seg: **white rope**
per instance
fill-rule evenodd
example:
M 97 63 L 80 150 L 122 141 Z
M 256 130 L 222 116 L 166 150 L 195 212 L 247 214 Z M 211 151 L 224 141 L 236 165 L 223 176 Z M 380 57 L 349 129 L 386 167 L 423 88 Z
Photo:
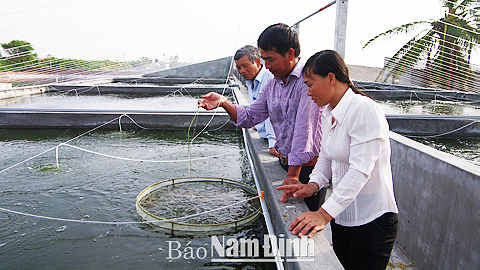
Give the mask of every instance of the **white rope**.
M 60 146 L 66 146 L 89 153 L 111 158 L 130 161 L 159 163 L 174 162 L 183 162 L 192 160 L 190 157 L 186 160 L 147 160 L 127 158 L 120 157 L 104 154 L 68 144 L 70 142 L 94 131 L 114 121 L 119 120 L 124 116 L 128 117 L 133 122 L 140 127 L 131 117 L 124 113 L 123 115 L 119 116 L 77 136 L 40 153 L 4 169 L 0 171 L 1 173 L 15 167 L 55 149 L 56 151 L 56 155 L 57 169 L 59 166 L 59 156 L 58 154 Z M 223 209 L 248 201 L 260 197 L 258 196 L 229 205 L 200 213 L 192 215 L 166 220 L 142 222 L 114 222 L 92 221 L 58 218 L 45 216 L 26 213 L 12 210 L 0 207 L 0 211 L 15 214 L 37 218 L 69 222 L 115 225 L 126 224 L 144 224 L 160 222 L 169 222 L 181 219 L 184 219 L 209 213 Z M 227 153 L 223 154 L 206 157 L 193 158 L 193 160 L 199 160 L 218 157 L 227 155 Z
M 69 90 L 61 94 L 61 95 L 65 95 L 69 93 L 70 92 L 74 91 L 77 97 L 78 97 L 78 91 L 76 89 L 73 89 Z M 52 88 L 54 88 L 53 86 Z
M 46 216 L 27 213 L 8 209 L 0 207 L 0 211 L 13 214 L 36 218 L 49 220 L 69 222 L 80 223 L 98 224 L 111 225 L 119 225 L 142 224 L 146 224 L 168 222 L 172 222 L 180 220 L 194 217 L 210 213 L 231 207 L 260 197 L 261 196 L 256 196 L 251 198 L 241 201 L 225 206 L 195 214 L 185 216 L 181 217 L 161 220 L 155 221 L 119 221 L 121 222 L 113 221 L 112 222 L 106 221 L 97 221 L 70 219 L 52 217 Z
M 473 120 L 472 122 L 456 129 L 451 131 L 440 134 L 427 136 L 421 136 L 405 135 L 403 135 L 407 137 L 418 138 L 431 138 L 444 136 L 450 134 L 468 127 L 469 126 L 475 124 L 473 123 L 477 123 L 480 121 Z
M 42 152 L 13 165 L 1 170 L 0 169 L 0 173 L 2 173 L 10 169 L 18 166 L 26 162 L 44 154 L 50 151 L 57 149 L 57 147 L 60 145 L 58 145 Z M 118 117 L 106 122 L 103 124 L 96 127 L 77 136 L 73 138 L 66 141 L 67 142 L 61 143 L 62 144 L 66 144 L 67 143 L 77 139 L 102 127 L 118 119 L 120 117 Z
M 120 132 L 122 132 L 121 119 L 122 117 L 126 117 L 130 119 L 134 124 L 140 128 L 145 129 L 145 130 L 150 129 L 145 127 L 144 127 L 140 125 L 133 120 L 130 116 L 126 114 L 122 114 L 119 118 L 119 126 Z
M 67 1 L 60 2 L 44 5 L 35 7 L 27 9 L 16 11 L 5 13 L 0 14 L 0 16 L 4 16 L 21 13 L 29 11 L 38 9 L 42 9 L 56 5 L 57 5 L 69 2 L 76 1 L 74 0 L 69 0 Z M 21 47 L 23 46 L 19 46 L 16 48 Z
M 202 133 L 203 133 L 213 120 L 217 112 L 216 108 L 210 119 L 200 132 L 196 134 L 193 138 L 189 143 L 189 149 L 190 149 L 195 139 Z M 233 56 L 232 57 L 230 63 L 229 70 L 227 74 L 225 84 L 223 88 L 221 96 L 222 95 L 223 96 L 225 92 L 228 85 L 228 81 L 231 73 L 234 61 Z M 198 108 L 193 118 L 188 130 L 188 138 L 189 136 L 189 132 L 192 125 L 197 116 L 199 111 Z M 189 178 L 191 173 L 190 160 L 190 150 L 189 153 L 188 172 L 188 173 Z M 217 109 L 219 107 L 220 103 L 217 105 Z M 227 123 L 225 123 L 222 127 L 226 124 Z
M 7 168 L 0 171 L 0 173 L 6 171 L 11 168 L 15 167 L 43 154 L 53 150 L 54 148 L 57 152 L 57 166 L 58 164 L 58 148 L 62 145 L 68 146 L 80 150 L 113 158 L 118 158 L 113 156 L 103 154 L 88 150 L 68 144 L 70 142 L 118 119 L 120 124 L 121 117 L 125 116 L 131 119 L 137 126 L 141 127 L 127 115 L 121 115 L 93 129 L 71 139 L 54 147 Z M 138 222 L 113 222 L 93 221 L 69 219 L 50 217 L 32 214 L 6 209 L 0 207 L 0 211 L 15 214 L 38 218 L 61 221 L 82 223 L 105 224 L 113 225 L 126 224 L 143 224 L 154 223 L 158 221 Z M 258 196 L 252 198 L 212 210 L 188 216 L 159 221 L 157 222 L 165 222 L 183 219 L 205 214 L 209 213 L 230 207 L 260 197 Z M 215 115 L 215 112 L 207 124 L 192 140 L 190 144 L 207 128 L 212 121 Z M 124 158 L 120 158 L 121 159 L 136 161 L 153 162 L 167 162 L 165 161 L 159 161 L 139 160 Z M 233 65 L 233 62 L 232 60 L 226 80 L 228 81 Z M 92 71 L 99 71 L 94 69 L 75 73 L 74 75 L 91 72 Z M 184 90 L 189 94 L 185 87 L 181 87 L 183 88 L 172 93 L 174 96 L 177 91 L 183 96 L 180 90 Z M 212 157 L 203 157 L 201 158 L 196 158 L 195 160 L 208 158 Z M 227 86 L 225 86 L 223 90 L 222 95 L 224 94 Z M 211 156 L 214 157 L 223 156 L 221 155 Z M 36 65 L 31 65 L 32 69 Z M 123 63 L 119 63 L 118 65 L 123 65 Z M 171 162 L 179 162 L 178 160 Z M 97 89 L 100 93 L 98 86 Z M 65 59 L 59 59 L 60 61 Z M 45 70 L 49 70 L 46 67 Z M 200 80 L 195 80 L 202 82 Z
M 79 91 L 75 88 L 71 89 L 65 91 L 61 90 L 58 89 L 53 86 L 49 85 L 49 87 L 59 92 L 62 97 L 70 92 L 74 91 L 75 92 L 77 97 L 80 96 L 77 94 L 82 94 L 87 92 L 96 87 L 99 94 L 100 95 L 101 95 L 99 87 L 97 85 L 91 86 L 84 90 Z
M 425 70 L 411 68 L 410 66 L 415 66 L 417 63 L 416 59 L 406 56 L 400 56 L 403 57 L 406 65 L 399 67 L 399 70 L 403 72 L 405 77 L 408 77 L 415 80 L 425 79 Z M 430 74 L 436 76 L 441 83 L 446 84 L 453 80 L 460 80 L 464 79 L 465 74 L 461 73 L 457 71 L 452 71 L 452 73 L 441 72 L 435 69 L 436 70 L 429 70 Z M 467 82 L 466 84 L 472 92 L 479 92 L 478 84 L 473 81 L 471 82 Z M 393 67 L 398 64 L 394 62 L 388 62 L 386 65 L 386 71 L 390 72 Z M 382 72 L 378 75 L 382 75 L 381 79 L 386 80 L 387 78 L 392 76 L 392 74 L 385 78 L 387 73 Z M 449 64 L 444 61 L 440 61 L 444 64 Z
M 223 96 L 225 92 L 228 85 L 229 76 L 230 76 L 232 69 L 234 61 L 232 56 L 230 63 L 229 71 L 227 75 L 226 82 L 221 95 Z M 217 110 L 215 108 L 213 115 L 204 127 L 191 141 L 192 144 L 194 140 L 207 128 L 214 118 L 216 114 Z M 220 102 L 217 106 L 218 109 L 220 105 Z
M 228 153 L 220 154 L 211 156 L 192 158 L 194 159 L 190 159 L 168 160 L 151 160 L 137 159 L 122 157 L 115 156 L 101 153 L 75 146 L 65 143 L 61 143 L 56 147 L 57 151 L 57 158 L 56 156 L 57 164 L 57 168 L 59 168 L 59 164 L 58 149 L 61 146 L 67 146 L 78 150 L 97 155 L 110 158 L 128 161 L 142 162 L 157 163 L 169 163 L 182 162 L 186 162 L 190 160 L 194 160 L 194 161 L 207 159 L 220 157 L 223 156 L 228 155 Z
M 31 101 L 29 96 L 16 96 L 16 92 L 14 92 L 15 98 L 12 100 L 8 100 L 7 99 L 6 104 L 12 104 L 16 103 L 21 100 L 23 99 L 27 99 L 29 104 L 29 107 L 32 108 L 32 106 Z
M 227 119 L 224 124 L 223 123 L 220 127 L 213 129 L 207 130 L 208 132 L 220 130 L 221 129 L 231 121 L 228 119 Z
M 189 158 L 182 160 L 165 160 L 161 161 L 157 160 L 146 160 L 118 157 L 97 152 L 85 149 L 75 146 L 68 144 L 70 142 L 77 139 L 98 129 L 102 127 L 119 119 L 124 116 L 129 118 L 134 123 L 138 126 L 142 128 L 147 129 L 137 124 L 131 117 L 126 114 L 120 116 L 106 122 L 92 129 L 64 142 L 33 156 L 15 164 L 1 170 L 0 169 L 0 174 L 8 170 L 18 166 L 37 157 L 54 150 L 56 151 L 56 156 L 57 166 L 59 169 L 59 157 L 58 152 L 59 147 L 63 145 L 83 151 L 94 154 L 111 158 L 131 161 L 146 162 L 162 163 L 171 162 L 186 162 L 192 159 Z M 228 154 L 224 154 L 214 155 L 213 156 L 203 157 L 194 158 L 193 160 L 199 160 L 220 157 Z
M 0 173 L 2 173 L 8 170 L 24 163 L 35 158 L 44 154 L 55 149 L 55 147 L 54 147 L 52 148 L 51 148 L 45 151 L 31 157 L 18 163 L 1 170 L 0 169 Z

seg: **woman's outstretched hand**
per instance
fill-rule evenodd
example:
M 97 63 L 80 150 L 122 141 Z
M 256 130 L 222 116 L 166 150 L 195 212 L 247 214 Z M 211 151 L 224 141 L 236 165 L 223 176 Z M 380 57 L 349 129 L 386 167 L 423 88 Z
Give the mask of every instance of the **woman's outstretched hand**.
M 283 190 L 283 192 L 281 196 L 281 202 L 286 202 L 287 199 L 291 197 L 303 198 L 312 196 L 315 192 L 316 191 L 315 187 L 309 184 L 302 184 L 297 180 L 298 183 L 291 183 L 286 179 L 282 185 L 276 188 L 278 190 Z

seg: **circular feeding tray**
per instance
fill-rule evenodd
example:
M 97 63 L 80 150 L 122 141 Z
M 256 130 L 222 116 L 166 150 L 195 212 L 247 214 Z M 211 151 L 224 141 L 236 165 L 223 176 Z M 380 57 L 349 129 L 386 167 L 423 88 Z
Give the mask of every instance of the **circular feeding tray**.
M 136 209 L 139 216 L 152 225 L 170 231 L 174 234 L 191 233 L 212 233 L 238 230 L 250 224 L 258 218 L 261 209 L 257 190 L 243 183 L 232 180 L 217 178 L 200 178 L 179 178 L 163 181 L 149 186 L 136 197 Z

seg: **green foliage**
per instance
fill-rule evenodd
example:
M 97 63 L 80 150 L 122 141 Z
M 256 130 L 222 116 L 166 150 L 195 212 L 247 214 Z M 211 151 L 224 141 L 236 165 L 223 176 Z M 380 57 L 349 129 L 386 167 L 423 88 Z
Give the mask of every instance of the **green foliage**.
M 470 60 L 472 51 L 477 47 L 480 41 L 480 17 L 478 13 L 478 0 L 443 0 L 443 6 L 448 9 L 444 18 L 432 21 L 422 21 L 406 24 L 387 31 L 376 36 L 365 44 L 364 48 L 379 38 L 389 36 L 411 32 L 422 26 L 427 26 L 427 30 L 423 31 L 407 42 L 386 64 L 379 76 L 384 75 L 384 83 L 389 77 L 396 79 L 410 70 L 421 61 L 426 62 L 423 78 L 427 85 L 448 89 L 468 90 L 474 83 L 476 75 L 471 66 Z
M 124 62 L 105 60 L 85 60 L 73 59 L 59 58 L 49 55 L 43 59 L 38 58 L 31 44 L 25 41 L 17 40 L 10 41 L 12 42 L 0 44 L 4 51 L 5 55 L 0 54 L 0 71 L 16 71 L 42 69 L 49 68 L 59 70 L 98 70 L 105 71 L 119 69 L 132 68 L 152 63 L 152 60 L 146 57 L 142 57 L 141 60 Z
M 46 68 L 66 70 L 109 70 L 118 68 L 121 62 L 116 62 L 108 60 L 86 60 L 72 59 L 58 58 L 51 56 L 44 59 L 41 59 L 35 68 Z
M 37 54 L 35 53 L 33 48 L 29 42 L 18 40 L 13 40 L 8 43 L 1 43 L 0 45 L 5 53 L 5 56 L 0 55 L 0 66 L 8 67 L 10 69 L 20 68 L 21 67 L 35 62 L 37 58 Z

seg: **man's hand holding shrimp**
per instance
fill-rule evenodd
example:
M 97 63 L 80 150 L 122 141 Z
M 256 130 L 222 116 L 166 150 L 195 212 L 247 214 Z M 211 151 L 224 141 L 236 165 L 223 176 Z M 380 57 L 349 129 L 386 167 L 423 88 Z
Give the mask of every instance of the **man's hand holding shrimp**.
M 237 122 L 237 112 L 235 107 L 226 97 L 219 94 L 215 92 L 211 92 L 203 96 L 201 100 L 198 100 L 198 106 L 199 106 L 206 109 L 207 110 L 211 110 L 215 109 L 219 107 L 223 107 L 230 117 L 233 122 Z
M 225 97 L 219 94 L 214 92 L 211 92 L 207 94 L 203 96 L 202 95 L 202 100 L 199 100 L 198 103 L 199 106 L 204 108 L 207 110 L 212 110 L 217 108 L 221 106 L 223 101 L 227 100 L 226 99 Z

